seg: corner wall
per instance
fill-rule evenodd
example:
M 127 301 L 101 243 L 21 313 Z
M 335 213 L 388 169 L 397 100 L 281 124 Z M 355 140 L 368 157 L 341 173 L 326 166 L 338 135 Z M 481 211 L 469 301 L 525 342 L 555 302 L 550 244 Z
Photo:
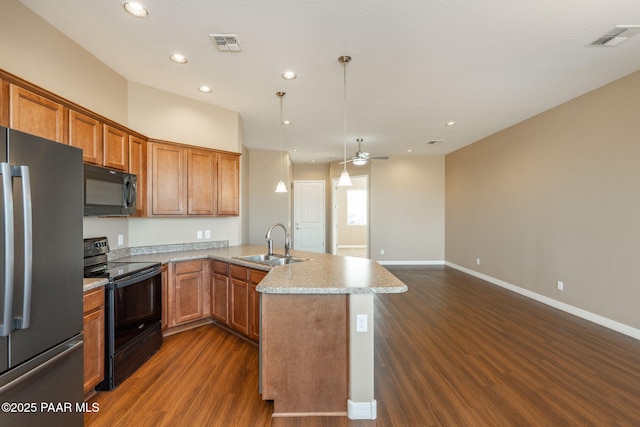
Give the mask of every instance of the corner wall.
M 447 262 L 514 285 L 523 289 L 635 328 L 640 328 L 637 304 L 640 298 L 638 258 L 640 254 L 640 192 L 638 188 L 640 181 L 640 122 L 637 117 L 640 106 L 640 71 L 557 107 L 446 156 L 446 258 Z M 557 281 L 564 281 L 564 292 L 556 288 Z

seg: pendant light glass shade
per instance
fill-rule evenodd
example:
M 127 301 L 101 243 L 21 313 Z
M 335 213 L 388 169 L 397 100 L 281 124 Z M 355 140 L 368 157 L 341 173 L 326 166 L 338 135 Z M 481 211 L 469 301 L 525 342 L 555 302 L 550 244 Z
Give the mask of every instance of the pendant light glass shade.
M 349 175 L 347 171 L 343 171 L 341 174 L 339 181 L 337 185 L 340 186 L 351 186 L 353 185 Z
M 344 99 L 344 158 L 343 163 L 344 167 L 337 186 L 353 186 L 349 175 L 347 171 L 347 160 L 346 156 L 347 148 L 347 95 L 346 72 L 346 67 L 347 63 L 351 61 L 351 57 L 347 56 L 342 56 L 337 59 L 343 64 Z
M 278 183 L 275 192 L 278 193 L 286 193 L 287 191 L 286 185 L 285 184 L 283 180 L 281 179 Z
M 277 193 L 287 193 L 287 189 L 285 184 L 283 180 L 283 126 L 282 103 L 282 99 L 286 93 L 282 92 L 276 92 L 276 94 L 280 99 L 280 120 L 279 124 L 280 128 L 280 178 L 275 191 Z

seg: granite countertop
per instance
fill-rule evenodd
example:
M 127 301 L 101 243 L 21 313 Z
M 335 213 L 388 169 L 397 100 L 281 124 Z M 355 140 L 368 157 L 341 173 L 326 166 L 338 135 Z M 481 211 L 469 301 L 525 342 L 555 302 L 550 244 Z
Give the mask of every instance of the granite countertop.
M 117 261 L 140 261 L 165 263 L 206 258 L 215 259 L 269 272 L 257 287 L 257 291 L 264 293 L 279 294 L 340 294 L 363 293 L 401 293 L 407 291 L 407 286 L 375 261 L 363 258 L 338 256 L 293 250 L 291 256 L 308 259 L 306 261 L 282 266 L 273 267 L 235 259 L 235 257 L 249 255 L 264 254 L 267 250 L 266 246 L 248 245 L 228 247 L 142 254 L 118 258 Z M 283 252 L 276 249 L 275 253 Z

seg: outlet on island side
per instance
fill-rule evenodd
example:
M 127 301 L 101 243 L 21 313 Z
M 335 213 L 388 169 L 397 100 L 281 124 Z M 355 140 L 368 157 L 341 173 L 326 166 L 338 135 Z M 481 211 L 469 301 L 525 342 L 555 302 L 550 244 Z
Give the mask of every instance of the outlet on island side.
M 367 332 L 368 328 L 368 316 L 365 314 L 359 314 L 357 315 L 356 316 L 356 332 Z
M 557 281 L 557 289 L 561 291 L 565 290 L 564 289 L 564 283 L 561 281 Z

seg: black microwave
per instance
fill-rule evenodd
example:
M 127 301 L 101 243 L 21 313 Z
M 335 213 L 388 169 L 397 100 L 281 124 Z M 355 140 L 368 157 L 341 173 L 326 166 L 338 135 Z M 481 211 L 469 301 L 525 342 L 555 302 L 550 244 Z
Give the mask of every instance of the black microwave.
M 137 177 L 135 175 L 116 170 L 111 169 L 84 163 L 84 183 L 83 187 L 84 195 L 84 216 L 125 216 L 135 214 L 136 210 Z

